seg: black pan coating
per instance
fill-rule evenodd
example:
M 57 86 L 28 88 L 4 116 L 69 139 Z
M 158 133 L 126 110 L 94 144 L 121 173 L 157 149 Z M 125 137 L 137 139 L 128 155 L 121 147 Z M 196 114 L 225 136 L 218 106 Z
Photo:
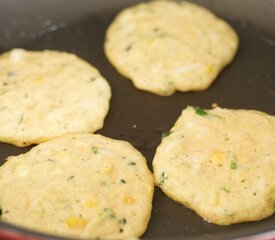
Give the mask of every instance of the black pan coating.
M 106 59 L 103 50 L 103 44 L 106 28 L 118 11 L 124 7 L 140 1 L 134 0 L 115 1 L 105 0 L 82 0 L 78 1 L 68 0 L 51 1 L 27 0 L 0 0 L 0 53 L 4 52 L 16 47 L 25 48 L 31 50 L 55 49 L 74 53 L 96 66 L 108 80 L 112 88 L 112 97 L 109 114 L 106 119 L 104 128 L 97 132 L 110 137 L 125 140 L 131 143 L 145 155 L 150 169 L 155 150 L 160 142 L 161 133 L 170 129 L 182 110 L 188 105 L 193 105 L 205 108 L 210 108 L 212 103 L 218 103 L 221 107 L 239 109 L 254 109 L 264 111 L 270 114 L 275 114 L 275 40 L 275 25 L 271 22 L 264 23 L 264 27 L 259 29 L 257 25 L 257 13 L 259 20 L 259 25 L 263 24 L 261 11 L 254 6 L 254 19 L 248 23 L 239 18 L 237 11 L 229 7 L 239 3 L 241 7 L 250 1 L 223 1 L 224 7 L 214 1 L 198 1 L 213 9 L 230 23 L 236 30 L 240 38 L 240 47 L 234 62 L 221 73 L 216 81 L 208 90 L 200 92 L 177 93 L 169 97 L 161 97 L 135 89 L 130 81 L 119 75 Z M 275 230 L 275 215 L 259 222 L 238 224 L 230 226 L 219 226 L 207 223 L 192 211 L 166 197 L 157 187 L 154 197 L 152 216 L 148 229 L 142 238 L 161 239 L 228 239 L 263 232 L 271 229 Z M 2 165 L 7 156 L 26 152 L 30 148 L 19 148 L 6 144 L 0 143 L 0 159 Z M 13 229 L 28 235 L 45 237 L 45 235 L 28 231 L 0 222 L 0 229 Z M 275 5 L 270 2 L 260 7 L 266 8 L 267 17 L 271 13 L 270 8 L 275 12 Z M 230 17 L 231 10 L 234 17 Z M 244 17 L 247 12 L 243 12 Z

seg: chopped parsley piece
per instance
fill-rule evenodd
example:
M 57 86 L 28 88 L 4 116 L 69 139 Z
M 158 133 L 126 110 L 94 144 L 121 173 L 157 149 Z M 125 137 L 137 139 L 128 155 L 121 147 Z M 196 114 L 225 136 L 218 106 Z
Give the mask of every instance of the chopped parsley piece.
M 1 205 L 0 208 L 0 218 L 2 216 L 3 212 Z
M 241 183 L 245 182 L 245 179 L 243 179 L 242 178 Z
M 73 179 L 74 178 L 73 174 L 71 177 L 70 175 L 67 179 L 68 181 Z
M 104 208 L 104 212 L 111 218 L 115 218 L 115 215 L 112 209 L 110 208 Z
M 120 182 L 124 184 L 127 182 L 123 179 L 120 179 Z
M 13 71 L 8 71 L 7 76 L 10 77 L 14 76 L 15 74 L 15 72 Z
M 160 181 L 160 185 L 163 185 L 164 183 L 168 178 L 168 176 L 165 176 L 165 172 L 162 172 L 161 174 Z
M 170 131 L 164 131 L 166 132 L 162 132 L 161 136 L 161 140 L 162 139 L 168 136 L 173 132 Z
M 124 218 L 123 218 L 118 221 L 120 225 L 124 225 L 127 224 L 127 220 Z
M 125 49 L 125 51 L 130 51 L 132 47 L 132 44 L 129 44 Z
M 22 123 L 24 119 L 24 115 L 22 114 L 19 120 L 18 124 L 21 124 Z
M 129 162 L 129 166 L 135 166 L 137 164 L 134 162 Z
M 194 111 L 195 109 L 196 114 L 197 114 L 201 116 L 209 115 L 208 114 L 206 111 L 199 107 L 195 106 L 193 106 Z
M 237 163 L 235 161 L 231 160 L 230 165 L 230 169 L 234 170 L 237 169 Z
M 227 215 L 230 217 L 234 217 L 235 215 L 235 213 L 232 213 Z
M 229 192 L 231 191 L 226 188 L 222 188 L 220 189 L 227 193 L 231 193 Z
M 102 181 L 104 182 L 100 182 L 101 187 L 102 186 L 106 186 L 106 182 Z
M 95 155 L 96 154 L 98 153 L 98 148 L 94 146 L 93 145 L 92 149 Z

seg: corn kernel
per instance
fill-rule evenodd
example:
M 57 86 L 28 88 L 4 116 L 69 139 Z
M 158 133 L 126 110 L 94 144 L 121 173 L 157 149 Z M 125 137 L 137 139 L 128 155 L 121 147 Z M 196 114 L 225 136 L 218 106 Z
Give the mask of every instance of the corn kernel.
M 214 68 L 212 66 L 208 66 L 207 71 L 210 75 L 211 74 L 214 72 Z
M 134 198 L 130 196 L 126 196 L 124 199 L 124 203 L 129 204 L 131 204 L 135 202 L 135 199 Z
M 104 174 L 109 175 L 111 174 L 113 170 L 112 166 L 107 166 L 104 170 Z
M 226 157 L 225 156 L 224 152 L 218 150 L 213 152 L 212 151 L 211 158 L 212 159 L 215 161 L 222 160 Z
M 86 220 L 80 217 L 71 217 L 67 219 L 66 218 L 66 223 L 69 228 L 84 228 L 86 226 L 87 222 Z
M 68 157 L 68 153 L 64 151 L 60 152 L 56 155 L 57 160 L 58 159 L 63 159 Z
M 90 200 L 85 203 L 85 204 L 88 208 L 92 208 L 96 206 L 97 204 L 97 202 L 92 200 Z
M 223 152 L 219 150 L 212 152 L 211 156 L 210 157 L 213 162 L 219 166 L 222 166 L 223 165 L 225 160 L 225 156 L 224 152 Z
M 42 75 L 38 75 L 36 76 L 31 78 L 30 81 L 35 83 L 36 82 L 40 82 L 45 79 L 44 78 Z

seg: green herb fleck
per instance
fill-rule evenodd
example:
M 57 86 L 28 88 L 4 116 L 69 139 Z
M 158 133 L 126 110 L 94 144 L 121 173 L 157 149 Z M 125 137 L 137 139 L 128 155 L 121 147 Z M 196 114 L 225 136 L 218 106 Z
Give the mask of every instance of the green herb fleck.
M 160 186 L 164 184 L 164 183 L 168 178 L 168 176 L 165 176 L 165 172 L 163 172 L 161 173 L 160 182 Z
M 8 71 L 7 76 L 10 77 L 14 76 L 15 74 L 15 72 L 13 71 Z
M 96 154 L 98 153 L 98 148 L 94 146 L 93 145 L 92 149 L 95 155 Z
M 232 213 L 227 215 L 230 217 L 234 217 L 235 215 L 235 213 Z
M 135 166 L 137 164 L 134 162 L 129 162 L 129 166 Z
M 130 51 L 132 47 L 132 44 L 129 44 L 125 49 L 125 51 Z
M 193 106 L 193 108 L 198 115 L 203 116 L 208 115 L 208 113 L 206 111 L 199 107 L 195 106 Z
M 161 136 L 161 140 L 162 139 L 168 136 L 173 132 L 170 131 L 164 131 L 166 132 L 162 132 Z
M 229 192 L 231 191 L 226 188 L 222 188 L 220 189 L 227 193 L 231 193 Z
M 18 124 L 21 124 L 22 123 L 24 119 L 24 115 L 22 114 L 20 117 Z
M 1 205 L 0 208 L 0 218 L 2 216 L 3 212 Z
M 115 215 L 112 209 L 110 208 L 104 208 L 104 212 L 111 218 L 115 218 Z
M 91 77 L 90 80 L 92 82 L 93 82 L 98 78 L 96 77 Z
M 74 178 L 73 174 L 71 177 L 70 175 L 67 179 L 68 181 L 73 179 Z
M 178 38 L 173 35 L 169 34 L 165 32 L 162 32 L 158 31 L 158 33 L 157 37 L 162 38 L 169 38 L 176 39 Z
M 245 182 L 245 179 L 243 179 L 242 178 L 241 183 Z
M 120 179 L 120 182 L 124 184 L 127 182 L 123 179 Z
M 230 169 L 234 170 L 237 169 L 237 163 L 235 161 L 231 160 L 230 165 Z
M 124 225 L 127 224 L 127 220 L 124 218 L 123 218 L 118 221 L 120 225 Z

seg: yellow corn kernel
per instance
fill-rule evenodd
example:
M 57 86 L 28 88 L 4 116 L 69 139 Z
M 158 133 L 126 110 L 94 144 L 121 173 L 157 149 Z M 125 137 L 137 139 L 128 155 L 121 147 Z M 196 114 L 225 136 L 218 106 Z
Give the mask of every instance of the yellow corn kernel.
M 84 228 L 86 226 L 87 222 L 86 220 L 80 217 L 71 217 L 67 219 L 66 218 L 66 223 L 69 228 Z
M 217 206 L 220 202 L 220 194 L 219 194 L 216 192 L 215 192 L 210 195 L 213 197 L 209 197 L 208 201 L 209 201 L 210 206 Z
M 223 165 L 225 160 L 225 156 L 224 152 L 223 152 L 219 150 L 213 152 L 212 153 L 210 157 L 213 162 L 214 163 L 219 165 Z
M 92 208 L 96 206 L 97 204 L 97 202 L 92 200 L 90 200 L 85 203 L 85 204 L 88 208 Z
M 214 72 L 214 68 L 212 66 L 208 66 L 207 70 L 208 74 L 212 74 Z
M 215 151 L 213 151 L 211 155 L 211 158 L 214 160 L 224 159 L 225 155 L 223 151 L 217 150 Z
M 43 75 L 38 75 L 29 79 L 31 82 L 39 82 L 43 80 L 44 80 L 44 79 Z
M 58 159 L 63 159 L 68 157 L 68 153 L 64 151 L 60 152 L 56 155 L 57 160 Z
M 113 170 L 112 166 L 107 166 L 104 170 L 104 174 L 109 175 L 111 174 Z
M 130 196 L 126 196 L 124 199 L 124 203 L 129 204 L 131 204 L 135 202 L 135 199 L 134 198 Z

